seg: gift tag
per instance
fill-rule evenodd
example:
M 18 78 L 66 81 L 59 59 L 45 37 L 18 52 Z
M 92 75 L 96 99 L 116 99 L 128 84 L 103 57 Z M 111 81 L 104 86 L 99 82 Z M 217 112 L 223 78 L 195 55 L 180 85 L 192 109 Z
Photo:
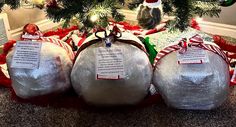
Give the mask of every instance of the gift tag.
M 209 60 L 206 50 L 196 47 L 190 47 L 192 48 L 187 48 L 187 51 L 183 53 L 182 54 L 177 51 L 177 56 L 178 64 L 197 64 L 208 63 L 209 61 Z
M 18 68 L 33 69 L 37 69 L 39 66 L 39 62 L 41 47 L 42 44 L 43 43 L 34 41 L 35 42 L 29 41 L 18 41 L 16 44 L 14 55 L 13 55 L 11 67 L 14 68 Z
M 108 47 L 110 48 L 104 47 L 100 47 L 95 49 L 96 51 L 96 80 L 105 79 L 109 79 L 116 80 L 121 79 L 125 77 L 124 62 L 123 50 L 120 48 Z

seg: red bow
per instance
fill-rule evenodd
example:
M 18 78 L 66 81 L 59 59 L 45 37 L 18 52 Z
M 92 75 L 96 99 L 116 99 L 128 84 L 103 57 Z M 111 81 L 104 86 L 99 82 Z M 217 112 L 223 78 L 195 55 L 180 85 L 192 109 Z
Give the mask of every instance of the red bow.
M 199 45 L 203 44 L 203 40 L 201 36 L 198 34 L 196 34 L 196 35 L 190 38 L 189 41 L 191 45 L 199 46 Z
M 201 46 L 203 44 L 203 40 L 201 36 L 198 34 L 195 35 L 189 39 L 189 43 L 186 38 L 181 39 L 178 45 L 182 47 L 179 51 L 180 54 L 182 54 L 186 52 L 187 51 L 187 47 L 192 46 Z

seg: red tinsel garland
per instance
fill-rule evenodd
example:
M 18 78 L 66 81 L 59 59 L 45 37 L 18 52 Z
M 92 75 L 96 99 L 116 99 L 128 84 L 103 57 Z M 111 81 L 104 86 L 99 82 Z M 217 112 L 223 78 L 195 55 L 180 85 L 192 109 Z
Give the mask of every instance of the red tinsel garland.
M 1 53 L 0 56 L 0 64 L 6 64 L 6 56 L 9 51 L 13 47 L 16 42 L 17 41 L 11 40 L 4 44 L 3 51 L 2 55 Z M 11 80 L 5 76 L 5 75 L 0 68 L 0 79 L 1 83 L 0 81 L 0 86 L 9 87 L 11 87 Z
M 236 53 L 236 45 L 232 44 L 231 42 L 227 41 L 220 36 L 218 35 L 214 35 L 213 38 L 214 42 L 223 50 L 230 52 Z
M 9 52 L 16 42 L 15 40 L 12 40 L 8 41 L 8 42 L 4 44 L 3 50 L 3 54 L 7 55 L 8 51 Z
M 59 39 L 61 39 L 67 35 L 67 34 L 73 30 L 78 30 L 78 27 L 76 26 L 71 26 L 73 27 L 62 29 L 64 28 L 59 28 L 55 31 L 49 31 L 43 34 L 44 37 L 47 37 L 55 35 L 59 36 Z
M 81 100 L 81 98 L 78 98 L 76 94 L 74 93 L 73 95 L 69 94 L 66 95 L 60 99 L 51 103 L 51 105 L 55 106 L 64 107 L 73 107 L 77 108 L 84 104 Z M 219 36 L 215 35 L 214 37 L 213 35 L 214 42 L 217 44 L 224 50 L 236 53 L 236 45 L 234 45 L 227 43 L 226 42 L 224 39 Z M 55 35 L 59 36 L 60 40 L 61 39 L 67 35 L 70 31 L 74 30 L 78 30 L 78 28 L 77 26 L 73 26 L 73 27 L 67 29 L 63 29 L 61 28 L 56 31 L 50 31 L 43 34 L 44 37 L 47 37 Z M 9 51 L 13 47 L 16 42 L 17 41 L 8 41 L 4 46 L 3 50 L 3 54 L 0 54 L 0 64 L 2 64 L 6 63 L 6 56 Z M 158 94 L 154 95 L 149 96 L 142 101 L 138 106 L 139 107 L 147 106 L 155 103 L 159 101 L 160 101 L 160 95 Z M 11 87 L 11 83 L 10 79 L 6 78 L 4 74 L 0 70 L 0 81 L 1 79 L 0 85 L 7 87 Z M 138 26 L 133 26 L 126 22 L 120 22 L 119 25 L 123 25 L 125 30 L 135 30 L 139 31 L 141 28 Z M 33 101 L 34 104 L 43 105 L 47 105 L 52 101 L 49 99 L 41 98 L 39 99 L 43 99 L 41 101 L 37 100 L 38 101 Z M 14 92 L 12 90 L 14 100 L 17 100 L 21 102 L 25 102 L 27 103 L 30 101 L 17 98 Z M 200 29 L 200 27 L 194 23 L 192 26 L 195 26 L 195 29 Z M 229 57 L 233 57 L 236 58 L 236 54 L 230 54 Z M 232 77 L 233 74 L 233 70 L 229 72 Z M 236 85 L 232 83 L 231 83 L 231 85 Z M 152 33 L 153 31 L 149 31 Z M 157 32 L 158 31 L 154 31 L 155 32 L 153 33 Z M 54 100 L 54 99 L 55 98 L 51 99 Z
M 230 42 L 226 40 L 220 36 L 218 35 L 214 35 L 213 37 L 214 43 L 215 43 L 223 50 L 227 52 L 227 56 L 230 60 L 231 61 L 232 59 L 236 59 L 236 45 L 231 42 Z M 230 86 L 232 86 L 236 85 L 235 81 L 232 81 L 231 79 Z M 230 76 L 232 79 L 234 72 L 234 70 L 231 70 L 230 72 Z
M 197 30 L 201 30 L 200 29 L 199 23 L 196 21 L 197 20 L 193 18 L 191 21 L 190 26 L 195 29 Z

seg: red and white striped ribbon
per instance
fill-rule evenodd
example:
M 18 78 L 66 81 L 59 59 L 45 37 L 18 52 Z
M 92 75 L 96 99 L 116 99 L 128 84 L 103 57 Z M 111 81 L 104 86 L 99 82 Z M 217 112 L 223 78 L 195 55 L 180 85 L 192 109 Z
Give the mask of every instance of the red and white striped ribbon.
M 191 45 L 196 45 L 203 44 L 203 40 L 201 36 L 198 34 L 196 34 L 196 35 L 190 38 L 189 40 L 191 43 Z
M 109 29 L 111 29 L 115 26 L 117 26 L 122 32 L 127 31 L 125 32 L 129 32 L 135 35 L 148 35 L 153 34 L 159 32 L 163 30 L 165 30 L 166 23 L 165 22 L 161 23 L 154 28 L 149 30 L 140 29 L 142 28 L 139 26 L 133 26 L 129 24 L 126 22 L 110 22 L 110 26 L 108 27 L 112 27 Z
M 223 58 L 226 62 L 227 63 L 229 63 L 228 59 L 225 53 L 219 48 L 213 45 L 208 44 L 204 44 L 203 41 L 203 40 L 200 35 L 196 35 L 191 38 L 190 37 L 190 42 L 191 46 L 195 46 L 209 51 L 213 52 Z M 182 47 L 178 45 L 173 45 L 169 46 L 165 48 L 159 52 L 158 53 L 154 61 L 154 64 L 152 65 L 156 66 L 157 62 L 164 57 L 170 53 L 174 51 L 180 50 Z
M 61 47 L 66 50 L 66 51 L 68 54 L 71 60 L 73 60 L 75 55 L 74 54 L 71 47 L 66 43 L 58 39 L 46 37 L 41 37 L 42 42 L 43 41 L 52 43 Z

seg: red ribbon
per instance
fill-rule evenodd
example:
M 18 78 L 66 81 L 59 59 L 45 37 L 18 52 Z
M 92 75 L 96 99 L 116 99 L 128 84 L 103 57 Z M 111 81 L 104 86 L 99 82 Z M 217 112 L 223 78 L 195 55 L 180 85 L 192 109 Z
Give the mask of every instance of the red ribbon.
M 180 54 L 182 54 L 186 52 L 187 50 L 188 45 L 187 44 L 187 39 L 186 38 L 182 38 L 179 43 L 178 45 L 182 47 L 179 51 Z
M 203 41 L 202 37 L 198 34 L 195 35 L 189 39 L 189 43 L 186 38 L 181 39 L 179 43 L 179 46 L 183 47 L 179 50 L 179 53 L 183 54 L 184 53 L 187 51 L 187 47 L 190 46 L 194 46 L 201 47 L 203 43 Z
M 201 36 L 198 34 L 196 34 L 196 35 L 190 38 L 189 41 L 191 45 L 195 45 L 198 46 L 203 44 L 203 40 Z

